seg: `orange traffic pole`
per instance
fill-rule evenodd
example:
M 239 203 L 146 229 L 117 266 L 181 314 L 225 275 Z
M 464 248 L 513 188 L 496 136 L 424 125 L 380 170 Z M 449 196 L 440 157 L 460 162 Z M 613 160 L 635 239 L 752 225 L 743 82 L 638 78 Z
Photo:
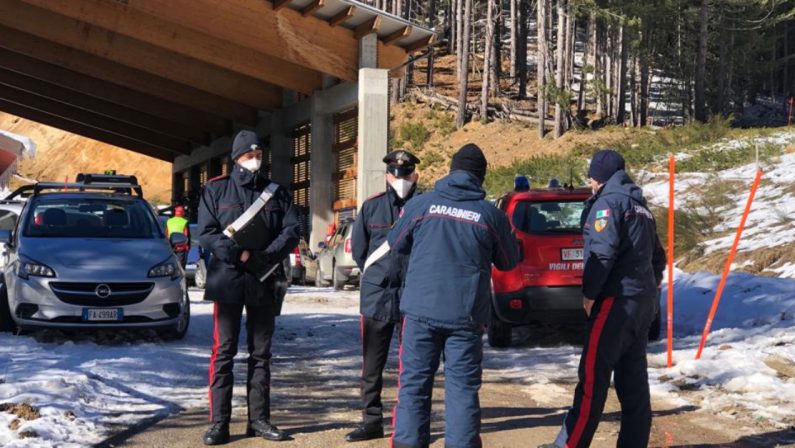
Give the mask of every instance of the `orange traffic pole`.
M 708 334 L 711 328 L 716 311 L 731 268 L 732 263 L 753 202 L 754 197 L 760 183 L 762 175 L 761 169 L 757 169 L 757 173 L 743 214 L 732 246 L 730 250 L 716 294 L 706 322 L 695 360 L 700 359 Z
M 672 356 L 673 348 L 673 312 L 674 282 L 673 277 L 674 255 L 674 225 L 675 221 L 674 216 L 674 197 L 675 175 L 675 158 L 673 154 L 669 156 L 669 198 L 668 221 L 668 279 L 667 302 L 667 367 L 671 369 L 673 362 Z

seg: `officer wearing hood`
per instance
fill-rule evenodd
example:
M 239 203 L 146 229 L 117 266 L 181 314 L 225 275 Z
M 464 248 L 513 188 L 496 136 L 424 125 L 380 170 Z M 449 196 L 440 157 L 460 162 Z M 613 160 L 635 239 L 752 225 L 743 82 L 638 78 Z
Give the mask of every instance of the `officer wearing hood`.
M 224 229 L 242 215 L 272 182 L 260 174 L 264 148 L 254 132 L 243 130 L 233 140 L 232 157 L 235 163 L 230 174 L 212 179 L 205 186 L 199 206 L 198 221 L 199 240 L 202 247 L 213 255 L 207 268 L 205 299 L 214 301 L 214 340 L 209 372 L 209 400 L 211 427 L 205 434 L 203 442 L 207 445 L 226 444 L 229 440 L 229 425 L 232 411 L 233 365 L 238 346 L 242 314 L 245 307 L 248 357 L 247 388 L 248 420 L 246 435 L 260 437 L 274 441 L 287 440 L 285 434 L 270 422 L 270 372 L 271 346 L 275 325 L 275 316 L 279 314 L 278 279 L 283 277 L 283 272 L 277 272 L 263 282 L 247 271 L 246 263 L 256 258 L 270 264 L 280 263 L 297 245 L 299 223 L 289 192 L 280 185 L 258 215 L 266 225 L 260 239 L 251 247 L 243 248 L 223 233 Z
M 357 428 L 346 436 L 347 441 L 352 442 L 384 437 L 382 400 L 383 370 L 386 363 L 392 336 L 395 330 L 400 334 L 399 296 L 403 276 L 405 260 L 392 254 L 385 255 L 364 270 L 365 262 L 385 241 L 387 234 L 399 217 L 404 204 L 415 195 L 418 175 L 414 168 L 421 160 L 406 150 L 400 149 L 391 152 L 383 158 L 386 168 L 386 190 L 370 197 L 364 202 L 355 222 L 352 237 L 353 256 L 359 268 L 365 271 L 360 286 L 361 335 L 363 358 L 361 389 L 363 420 Z

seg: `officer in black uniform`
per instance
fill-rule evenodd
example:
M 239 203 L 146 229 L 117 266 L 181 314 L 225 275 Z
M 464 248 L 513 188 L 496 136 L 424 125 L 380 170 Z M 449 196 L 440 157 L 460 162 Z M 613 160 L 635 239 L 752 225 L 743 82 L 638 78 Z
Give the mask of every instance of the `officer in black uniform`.
M 400 334 L 399 296 L 406 259 L 390 253 L 375 261 L 363 275 L 360 285 L 361 334 L 363 358 L 361 389 L 363 412 L 363 422 L 345 438 L 350 442 L 360 441 L 383 437 L 383 405 L 381 399 L 384 370 L 394 329 Z M 382 160 L 387 166 L 385 175 L 387 186 L 386 190 L 368 198 L 364 203 L 354 225 L 352 240 L 353 258 L 363 271 L 366 259 L 383 244 L 390 229 L 399 217 L 403 205 L 415 195 L 418 176 L 414 168 L 421 161 L 408 151 L 401 149 L 390 152 Z
M 248 415 L 247 436 L 257 436 L 274 441 L 287 440 L 286 434 L 270 423 L 270 374 L 271 346 L 276 316 L 279 312 L 280 302 L 279 279 L 284 277 L 284 272 L 274 273 L 262 283 L 246 270 L 246 263 L 253 263 L 256 256 L 260 262 L 279 263 L 297 246 L 299 223 L 289 192 L 281 185 L 259 214 L 267 228 L 256 250 L 245 250 L 233 240 L 224 235 L 223 230 L 249 208 L 271 182 L 259 174 L 264 149 L 255 133 L 245 130 L 238 133 L 234 139 L 232 153 L 235 164 L 230 175 L 214 178 L 207 183 L 200 201 L 198 217 L 198 228 L 200 245 L 213 254 L 207 268 L 205 299 L 214 301 L 214 342 L 210 364 L 209 381 L 210 417 L 212 425 L 203 438 L 206 446 L 228 443 L 233 387 L 233 360 L 237 352 L 242 313 L 245 307 L 248 359 L 247 392 Z
M 579 366 L 579 382 L 575 390 L 574 401 L 555 442 L 540 448 L 584 448 L 590 445 L 601 418 L 612 374 L 621 407 L 621 422 L 617 447 L 647 447 L 652 418 L 647 370 L 647 345 L 649 330 L 658 306 L 657 290 L 662 279 L 666 258 L 657 236 L 655 219 L 647 206 L 641 190 L 625 173 L 625 161 L 617 151 L 601 149 L 593 156 L 588 173 L 594 194 L 586 203 L 583 222 L 584 241 L 583 306 L 588 317 L 586 338 Z

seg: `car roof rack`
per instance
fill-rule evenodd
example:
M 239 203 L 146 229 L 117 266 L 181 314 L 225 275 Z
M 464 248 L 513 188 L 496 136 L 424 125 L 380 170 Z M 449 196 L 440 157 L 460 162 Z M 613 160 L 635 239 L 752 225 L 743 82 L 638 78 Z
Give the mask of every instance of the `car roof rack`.
M 38 182 L 34 184 L 21 186 L 8 195 L 4 200 L 12 200 L 17 197 L 21 197 L 40 194 L 43 190 L 76 190 L 82 192 L 89 190 L 109 190 L 115 193 L 132 195 L 134 192 L 138 197 L 143 198 L 143 193 L 142 188 L 135 176 L 81 173 L 77 175 L 76 182 L 72 183 L 50 182 Z

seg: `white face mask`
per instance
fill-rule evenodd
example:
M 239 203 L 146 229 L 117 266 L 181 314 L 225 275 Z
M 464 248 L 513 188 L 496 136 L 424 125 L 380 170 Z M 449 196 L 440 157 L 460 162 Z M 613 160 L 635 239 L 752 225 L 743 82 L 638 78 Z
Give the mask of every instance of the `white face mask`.
M 405 198 L 411 189 L 414 184 L 413 182 L 408 180 L 402 179 L 396 179 L 390 183 L 390 185 L 401 199 Z
M 244 168 L 252 172 L 257 172 L 260 168 L 262 163 L 262 159 L 250 159 L 248 160 L 239 162 L 240 165 Z

